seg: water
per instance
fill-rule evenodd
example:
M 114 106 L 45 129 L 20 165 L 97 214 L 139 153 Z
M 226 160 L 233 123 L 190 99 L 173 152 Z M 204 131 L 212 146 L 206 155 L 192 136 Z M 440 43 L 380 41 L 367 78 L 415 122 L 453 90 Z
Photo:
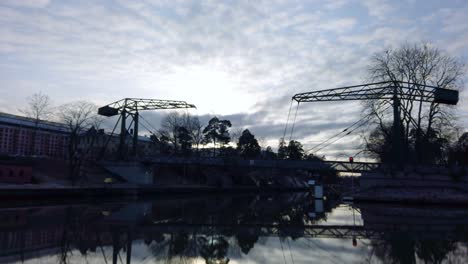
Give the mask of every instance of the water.
M 36 201 L 3 201 L 0 205 L 0 263 L 441 263 L 468 263 L 468 210 L 463 208 L 421 207 L 406 207 L 393 205 L 367 204 L 346 205 L 330 201 L 315 200 L 306 193 L 275 195 L 201 196 L 169 196 L 137 201 L 91 201 L 76 203 L 48 202 L 46 206 Z

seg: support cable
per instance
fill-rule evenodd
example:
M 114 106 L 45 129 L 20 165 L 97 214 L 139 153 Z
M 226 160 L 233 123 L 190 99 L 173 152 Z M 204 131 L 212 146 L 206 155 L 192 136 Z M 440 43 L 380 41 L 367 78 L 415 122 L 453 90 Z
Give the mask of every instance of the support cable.
M 291 100 L 291 101 L 288 113 L 287 120 L 284 131 L 282 139 L 284 140 L 282 141 L 284 141 L 286 134 L 289 121 L 291 111 L 293 100 Z
M 111 133 L 107 139 L 106 142 L 103 147 L 101 153 L 100 158 L 104 157 L 105 151 L 110 141 L 111 140 L 118 125 L 120 120 L 121 120 L 122 116 L 120 114 L 119 117 Z
M 295 113 L 294 118 L 292 125 L 290 137 L 289 141 L 293 140 L 292 139 L 294 128 L 297 116 L 299 106 L 299 102 L 298 101 Z
M 366 124 L 371 120 L 369 117 L 368 119 L 363 121 L 360 125 L 353 129 L 348 131 L 347 133 L 332 141 L 327 144 L 316 150 L 314 151 L 317 152 L 341 139 L 346 136 L 349 135 L 356 130 L 360 128 Z M 385 110 L 389 108 L 391 106 L 388 106 Z
M 310 152 L 322 145 L 325 144 L 334 138 L 341 135 L 343 133 L 347 132 L 354 126 L 364 121 L 364 122 L 368 122 L 370 120 L 369 117 L 370 117 L 374 114 L 372 113 L 370 113 L 352 124 L 343 130 L 339 132 L 322 142 L 316 145 L 310 149 L 305 152 Z M 376 110 L 379 110 L 385 103 L 389 103 L 388 99 L 387 101 L 384 101 L 384 104 L 379 105 Z M 387 108 L 383 110 L 385 110 L 389 108 L 388 106 Z M 350 134 L 351 133 L 347 133 L 346 135 Z M 362 125 L 363 124 L 359 125 L 362 126 Z
M 369 117 L 368 119 L 363 121 L 363 123 L 356 127 L 351 130 L 350 130 L 345 134 L 323 146 L 315 151 L 316 152 L 317 152 L 341 139 L 346 136 L 350 134 L 361 127 L 368 123 L 371 119 Z M 387 106 L 384 110 L 384 111 L 390 107 L 391 106 Z
M 289 249 L 290 257 L 292 261 L 293 264 L 295 264 L 295 262 L 293 258 L 292 252 L 291 251 L 291 247 L 289 242 L 290 241 L 286 239 Z
M 322 142 L 318 144 L 312 148 L 307 151 L 313 151 L 313 150 L 322 145 L 327 143 L 327 142 L 340 135 L 343 133 L 347 132 L 349 130 L 354 126 L 358 124 L 363 121 L 371 115 L 372 114 L 369 114 L 355 122 L 343 130 L 339 132 Z
M 151 130 L 146 127 L 143 123 L 140 123 L 142 127 L 149 131 L 149 133 L 155 136 L 157 136 L 155 133 L 151 132 Z
M 156 132 L 157 130 L 154 126 L 141 115 L 140 114 L 140 118 L 146 122 L 148 126 L 150 126 L 152 129 L 153 130 Z M 148 131 L 154 135 L 156 134 L 154 133 L 152 133 L 151 130 L 146 127 L 145 127 Z
M 355 122 L 343 130 L 339 132 L 327 139 L 316 145 L 310 149 L 305 152 L 310 152 L 322 145 L 325 144 L 334 138 L 346 132 L 354 126 L 363 121 L 364 121 L 364 119 L 369 117 L 372 114 L 370 114 Z
M 282 245 L 281 237 L 278 237 L 278 238 L 280 242 L 282 252 L 284 260 L 284 263 L 286 264 L 287 263 L 286 258 L 284 252 L 283 243 Z
M 306 237 L 306 240 L 310 243 L 308 243 L 301 241 L 302 243 L 310 248 L 315 250 L 317 248 L 321 250 L 322 251 L 328 255 L 328 258 L 331 262 L 336 264 L 341 263 L 334 260 L 333 258 L 340 259 L 339 257 L 329 252 L 329 250 L 324 249 L 316 243 L 311 239 L 307 239 Z M 316 247 L 316 248 L 312 247 L 310 244 L 311 241 Z
M 134 121 L 133 117 L 128 127 L 127 129 L 126 127 L 125 136 L 125 145 L 127 145 L 131 140 L 132 142 L 132 137 L 130 136 L 131 137 L 127 137 L 127 134 L 128 132 L 131 128 L 134 122 Z M 132 132 L 135 133 L 135 131 Z

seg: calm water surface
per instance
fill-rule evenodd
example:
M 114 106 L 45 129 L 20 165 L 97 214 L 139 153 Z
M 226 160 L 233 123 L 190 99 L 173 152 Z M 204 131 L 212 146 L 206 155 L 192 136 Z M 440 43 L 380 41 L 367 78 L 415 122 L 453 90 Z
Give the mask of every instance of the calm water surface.
M 364 204 L 347 205 L 329 201 L 315 200 L 306 193 L 295 194 L 265 195 L 160 197 L 146 200 L 128 202 L 118 201 L 59 204 L 50 203 L 46 206 L 33 202 L 1 202 L 0 207 L 0 263 L 468 263 L 468 210 L 464 208 L 420 207 L 406 207 L 394 205 Z

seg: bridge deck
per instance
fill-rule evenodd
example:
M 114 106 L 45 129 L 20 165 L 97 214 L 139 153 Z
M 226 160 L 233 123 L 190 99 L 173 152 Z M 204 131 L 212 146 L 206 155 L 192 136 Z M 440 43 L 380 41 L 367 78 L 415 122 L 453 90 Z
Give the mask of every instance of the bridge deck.
M 146 161 L 157 164 L 178 165 L 191 165 L 214 166 L 240 167 L 261 168 L 299 169 L 322 171 L 328 171 L 335 170 L 339 172 L 365 172 L 377 170 L 381 167 L 381 163 L 355 162 L 352 163 L 343 161 L 318 161 L 296 160 L 230 160 L 218 158 L 187 158 L 165 157 L 160 157 L 146 160 Z

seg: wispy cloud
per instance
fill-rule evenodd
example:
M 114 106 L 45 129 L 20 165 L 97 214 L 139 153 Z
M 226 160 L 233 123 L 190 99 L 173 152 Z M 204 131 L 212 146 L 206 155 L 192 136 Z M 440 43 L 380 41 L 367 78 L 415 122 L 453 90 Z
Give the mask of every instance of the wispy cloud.
M 366 64 L 370 55 L 389 46 L 395 46 L 408 41 L 432 41 L 449 51 L 454 56 L 466 56 L 468 49 L 468 30 L 463 22 L 467 7 L 457 2 L 434 3 L 435 8 L 421 11 L 419 7 L 426 7 L 425 2 L 400 3 L 374 0 L 354 2 L 334 1 L 196 1 L 34 1 L 0 1 L 0 93 L 2 100 L 15 106 L 2 106 L 2 110 L 13 111 L 25 102 L 24 98 L 38 90 L 50 94 L 57 104 L 77 99 L 84 99 L 103 104 L 125 97 L 136 97 L 186 100 L 196 104 L 200 115 L 220 114 L 232 118 L 238 126 L 249 127 L 272 142 L 276 142 L 285 124 L 291 96 L 296 93 L 364 82 Z M 359 118 L 360 104 L 343 104 L 348 110 L 332 104 L 301 106 L 296 132 L 297 140 L 316 141 Z M 461 113 L 468 112 L 466 106 L 461 105 Z M 303 120 L 317 120 L 308 123 Z

